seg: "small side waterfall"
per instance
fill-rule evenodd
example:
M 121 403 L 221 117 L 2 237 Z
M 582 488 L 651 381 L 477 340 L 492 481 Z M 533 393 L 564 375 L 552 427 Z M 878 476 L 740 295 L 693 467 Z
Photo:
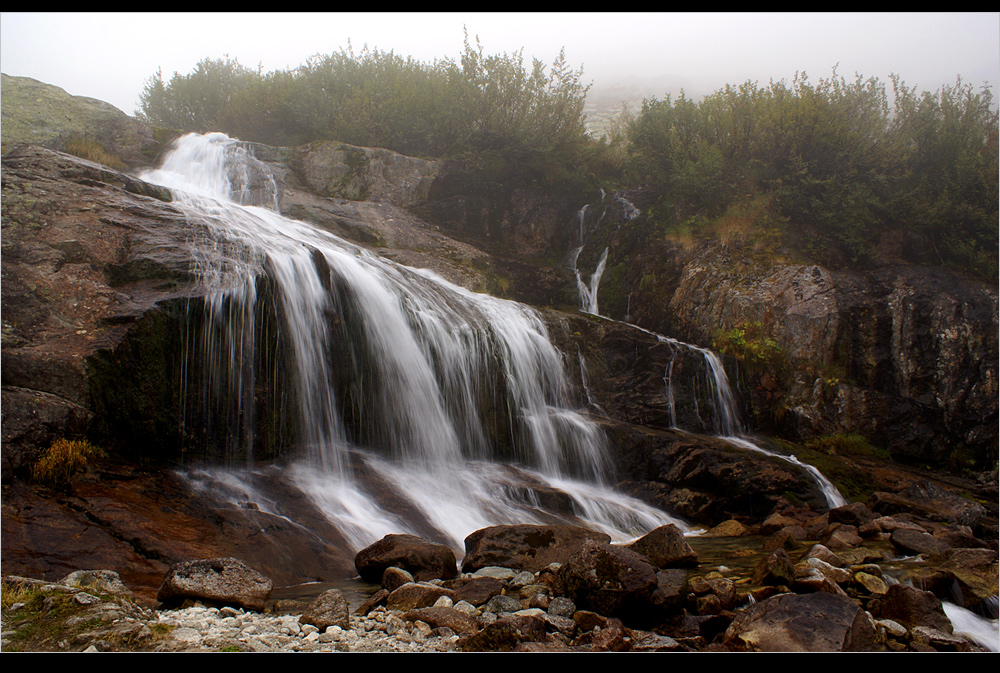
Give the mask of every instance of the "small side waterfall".
M 703 359 L 710 408 L 705 410 L 715 434 L 740 448 L 776 457 L 796 465 L 809 472 L 820 487 L 829 506 L 838 507 L 848 503 L 833 484 L 815 467 L 803 463 L 795 457 L 770 452 L 754 443 L 744 432 L 739 416 L 737 405 L 721 360 L 713 351 L 676 340 L 644 329 L 626 322 L 630 326 L 640 330 L 671 346 L 674 351 L 663 377 L 671 426 L 679 430 L 676 411 L 676 398 L 673 381 L 674 362 L 678 353 L 683 350 L 696 353 Z M 573 248 L 569 256 L 569 266 L 575 272 L 581 312 L 599 315 L 597 295 L 600 280 L 607 262 L 609 248 L 605 248 L 589 284 L 585 283 L 577 266 L 577 261 L 585 245 L 587 232 L 586 219 L 589 206 L 585 205 L 577 214 L 576 218 L 578 246 Z M 617 208 L 619 220 L 628 222 L 642 214 L 632 203 L 620 195 L 614 195 L 609 203 L 602 211 L 598 224 L 610 208 Z M 694 399 L 695 407 L 697 413 L 697 399 Z M 602 202 L 607 196 L 602 192 Z
M 589 282 L 584 282 L 582 274 L 578 267 L 578 259 L 586 244 L 587 229 L 586 224 L 586 218 L 589 204 L 585 204 L 578 212 L 576 218 L 577 230 L 576 241 L 578 245 L 571 250 L 568 256 L 568 265 L 575 275 L 580 305 L 580 311 L 595 315 L 600 315 L 598 304 L 598 295 L 599 285 L 607 263 L 609 248 L 605 247 L 600 257 L 594 272 L 591 274 Z M 631 202 L 619 195 L 615 195 L 609 205 L 605 206 L 593 227 L 597 227 L 604 218 L 610 207 L 621 209 L 620 217 L 628 222 L 639 216 L 640 212 Z M 601 202 L 605 200 L 606 196 L 605 192 L 601 189 Z
M 460 547 L 466 534 L 497 523 L 541 523 L 555 519 L 582 520 L 621 541 L 668 522 L 682 524 L 665 513 L 613 492 L 603 433 L 585 414 L 573 408 L 562 354 L 553 346 L 538 314 L 523 305 L 468 291 L 431 273 L 394 264 L 312 225 L 280 216 L 271 174 L 240 143 L 222 134 L 181 137 L 161 169 L 145 173 L 143 179 L 171 188 L 189 224 L 196 271 L 206 296 L 202 334 L 193 335 L 191 347 L 206 356 L 188 365 L 210 384 L 186 394 L 204 396 L 224 426 L 214 432 L 232 453 L 253 457 L 255 417 L 262 413 L 255 390 L 275 381 L 293 418 L 283 426 L 297 448 L 295 464 L 283 472 L 359 548 L 390 532 L 418 532 Z M 212 469 L 192 473 L 192 480 L 237 503 L 249 502 L 280 515 L 281 502 L 268 502 L 260 486 L 275 476 L 260 469 Z M 539 507 L 535 491 L 556 489 L 571 500 L 570 512 L 554 513 Z M 262 341 L 260 313 L 275 315 L 269 341 Z M 257 366 L 263 348 L 277 351 L 264 369 Z
M 695 346 L 661 335 L 655 335 L 657 339 L 679 350 L 685 349 L 700 354 L 704 361 L 706 377 L 710 391 L 711 419 L 716 434 L 730 443 L 744 449 L 776 457 L 805 469 L 810 473 L 821 489 L 829 507 L 833 508 L 849 504 L 835 486 L 815 467 L 801 462 L 794 456 L 775 453 L 758 446 L 743 430 L 734 396 L 721 360 L 718 355 L 709 349 Z M 673 384 L 673 370 L 674 358 L 672 358 L 664 375 L 667 399 L 670 407 L 672 425 L 677 428 Z

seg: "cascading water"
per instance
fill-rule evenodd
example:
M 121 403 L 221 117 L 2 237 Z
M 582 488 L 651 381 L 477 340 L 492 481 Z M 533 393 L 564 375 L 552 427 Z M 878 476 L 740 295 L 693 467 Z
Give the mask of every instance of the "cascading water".
M 598 295 L 599 285 L 607 263 L 609 248 L 605 247 L 601 255 L 595 270 L 591 275 L 589 283 L 583 281 L 583 277 L 578 267 L 578 260 L 586 242 L 586 218 L 589 204 L 583 206 L 577 214 L 577 233 L 576 240 L 579 244 L 571 250 L 568 259 L 568 265 L 575 275 L 581 311 L 589 314 L 600 315 L 598 304 Z M 610 205 L 603 208 L 594 227 L 598 226 L 607 213 L 609 207 L 619 208 L 621 217 L 627 221 L 635 219 L 641 213 L 631 202 L 619 195 L 615 195 L 612 199 Z M 601 189 L 601 202 L 605 200 L 606 196 L 605 192 Z
M 676 414 L 676 402 L 673 383 L 673 366 L 678 351 L 686 349 L 699 354 L 703 358 L 711 408 L 707 410 L 716 435 L 741 448 L 776 457 L 796 465 L 809 472 L 820 487 L 829 506 L 838 507 L 848 503 L 833 484 L 815 467 L 800 462 L 796 457 L 773 453 L 757 445 L 743 432 L 735 400 L 721 360 L 713 351 L 681 342 L 625 322 L 630 326 L 650 334 L 662 342 L 671 345 L 674 353 L 664 374 L 664 382 L 671 426 L 678 429 Z M 599 316 L 597 296 L 600 279 L 607 262 L 608 250 L 606 246 L 589 284 L 584 283 L 576 263 L 585 245 L 587 204 L 577 213 L 578 241 L 579 245 L 572 250 L 569 257 L 570 265 L 576 276 L 581 311 Z M 642 214 L 631 202 L 619 195 L 615 195 L 608 207 L 619 208 L 618 218 L 629 222 Z M 607 206 L 602 212 L 598 223 L 607 212 Z M 602 191 L 602 201 L 606 198 Z
M 686 343 L 633 326 L 654 336 L 660 341 L 669 344 L 674 350 L 674 355 L 668 364 L 664 379 L 672 427 L 678 428 L 675 410 L 675 396 L 673 388 L 673 364 L 678 351 L 685 350 L 699 354 L 704 359 L 704 369 L 710 394 L 710 415 L 715 434 L 740 448 L 772 456 L 793 464 L 809 472 L 820 488 L 829 507 L 833 508 L 849 504 L 839 491 L 817 468 L 799 461 L 796 457 L 771 452 L 759 446 L 743 431 L 735 399 L 721 360 L 713 351 Z
M 549 340 L 540 316 L 526 306 L 465 290 L 431 273 L 396 265 L 306 223 L 285 218 L 276 212 L 276 190 L 268 172 L 236 141 L 222 134 L 181 137 L 161 168 L 142 175 L 145 180 L 171 188 L 191 227 L 196 272 L 204 287 L 206 316 L 198 348 L 215 353 L 205 362 L 193 364 L 212 385 L 205 395 L 226 398 L 228 424 L 225 439 L 251 456 L 254 439 L 254 382 L 279 374 L 255 369 L 262 282 L 270 289 L 286 361 L 273 367 L 288 383 L 300 460 L 284 473 L 334 522 L 356 549 L 392 532 L 428 532 L 459 548 L 467 533 L 497 523 L 541 523 L 555 518 L 538 507 L 526 482 L 570 495 L 575 516 L 621 540 L 666 523 L 682 524 L 664 513 L 612 492 L 603 434 L 593 422 L 572 407 L 562 356 Z M 234 503 L 262 500 L 252 481 L 269 479 L 260 472 L 214 469 L 192 474 L 193 481 L 225 491 Z M 372 495 L 371 482 L 392 489 L 392 498 Z M 280 502 L 266 505 L 280 516 Z

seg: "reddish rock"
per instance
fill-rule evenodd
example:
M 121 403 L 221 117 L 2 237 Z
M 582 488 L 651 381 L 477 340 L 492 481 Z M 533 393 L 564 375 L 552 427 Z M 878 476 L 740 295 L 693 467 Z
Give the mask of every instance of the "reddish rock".
M 413 535 L 388 535 L 377 542 L 358 552 L 355 558 L 355 566 L 361 578 L 370 583 L 381 584 L 384 571 L 391 566 L 401 568 L 411 573 L 418 582 L 433 579 L 450 579 L 457 575 L 457 563 L 454 553 L 449 547 L 431 542 Z
M 761 601 L 740 612 L 726 631 L 723 642 L 729 649 L 741 651 L 787 652 L 815 652 L 868 651 L 874 648 L 874 628 L 863 609 L 852 599 L 830 593 L 819 592 L 805 595 L 784 594 Z
M 683 533 L 673 523 L 656 528 L 626 547 L 643 555 L 657 568 L 672 568 L 694 566 L 698 565 L 698 556 L 684 538 Z
M 543 569 L 551 563 L 565 563 L 587 540 L 610 543 L 610 536 L 604 533 L 576 526 L 506 525 L 485 528 L 474 532 L 465 538 L 466 553 L 463 563 L 463 572 L 470 572 L 489 566 L 499 566 L 537 572 Z

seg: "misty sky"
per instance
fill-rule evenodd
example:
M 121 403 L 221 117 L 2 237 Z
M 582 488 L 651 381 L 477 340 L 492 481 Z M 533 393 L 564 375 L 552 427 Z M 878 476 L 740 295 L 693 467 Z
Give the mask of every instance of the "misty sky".
M 909 86 L 933 90 L 959 77 L 977 87 L 988 81 L 995 91 L 1000 78 L 1000 13 L 706 13 L 518 13 L 134 14 L 6 13 L 0 14 L 0 68 L 5 74 L 30 77 L 65 88 L 69 93 L 106 100 L 129 114 L 135 112 L 144 82 L 160 67 L 166 79 L 176 71 L 187 75 L 201 58 L 235 57 L 244 65 L 271 70 L 297 67 L 313 54 L 334 52 L 351 42 L 356 51 L 366 45 L 424 61 L 461 56 L 464 24 L 472 38 L 479 37 L 487 55 L 523 49 L 527 63 L 533 55 L 550 64 L 563 46 L 571 67 L 584 69 L 584 79 L 596 88 L 620 85 L 641 86 L 647 95 L 685 92 L 696 99 L 729 83 L 792 79 L 796 71 L 805 71 L 813 82 L 829 76 L 838 62 L 838 73 L 852 79 L 855 72 L 887 81 L 891 72 L 899 74 Z

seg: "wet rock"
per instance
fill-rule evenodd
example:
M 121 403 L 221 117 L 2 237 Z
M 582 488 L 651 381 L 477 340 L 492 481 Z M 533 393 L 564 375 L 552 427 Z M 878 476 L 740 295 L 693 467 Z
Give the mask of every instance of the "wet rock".
M 877 516 L 863 503 L 852 503 L 847 505 L 831 509 L 828 513 L 828 518 L 830 523 L 838 523 L 850 525 L 856 528 L 874 520 Z
M 795 574 L 793 566 L 786 552 L 781 548 L 770 553 L 755 566 L 753 573 L 753 583 L 760 584 L 793 586 L 795 578 Z
M 460 649 L 467 652 L 494 651 L 512 651 L 521 643 L 542 641 L 545 637 L 546 629 L 544 620 L 536 617 L 511 615 L 498 620 L 486 626 L 480 631 L 461 642 Z
M 506 586 L 506 582 L 500 579 L 489 577 L 474 577 L 469 579 L 457 580 L 448 583 L 447 587 L 454 591 L 456 601 L 464 600 L 475 606 L 483 605 L 493 597 L 500 594 Z
M 927 481 L 917 481 L 899 494 L 880 492 L 873 493 L 868 502 L 870 508 L 879 514 L 890 515 L 901 513 L 911 513 L 932 520 L 974 527 L 986 517 L 986 509 L 980 504 L 952 493 Z
M 953 626 L 944 611 L 940 600 L 932 593 L 901 584 L 895 584 L 890 586 L 879 604 L 877 616 L 883 619 L 890 619 L 911 629 L 917 626 L 928 626 L 949 634 L 953 632 Z
M 437 607 L 433 607 L 409 610 L 403 614 L 403 619 L 410 621 L 421 621 L 435 628 L 447 627 L 457 634 L 473 634 L 480 628 L 474 618 L 460 611 L 450 607 Z
M 816 544 L 807 552 L 803 556 L 801 560 L 806 561 L 811 558 L 816 558 L 836 567 L 840 567 L 844 565 L 844 561 L 840 556 L 821 544 Z
M 382 588 L 389 592 L 391 592 L 404 584 L 416 581 L 413 575 L 407 571 L 397 567 L 392 566 L 385 569 L 381 580 Z
M 656 570 L 643 557 L 628 549 L 591 541 L 587 541 L 560 569 L 559 577 L 565 589 L 564 594 L 579 606 L 608 616 L 647 611 L 651 605 L 650 599 L 657 586 Z
M 947 574 L 953 580 L 947 585 L 947 594 L 939 594 L 971 610 L 977 610 L 984 614 L 996 614 L 996 597 L 998 593 L 998 579 L 1000 575 L 997 553 L 990 549 L 951 549 L 927 560 L 929 566 Z M 992 610 L 987 606 L 992 603 Z
M 895 530 L 891 535 L 890 540 L 896 548 L 907 554 L 926 554 L 930 555 L 937 554 L 947 551 L 950 547 L 947 543 L 923 532 L 905 529 Z
M 386 599 L 386 607 L 391 610 L 404 611 L 432 606 L 442 596 L 447 596 L 454 601 L 455 597 L 452 591 L 436 585 L 422 582 L 405 584 L 391 592 Z

